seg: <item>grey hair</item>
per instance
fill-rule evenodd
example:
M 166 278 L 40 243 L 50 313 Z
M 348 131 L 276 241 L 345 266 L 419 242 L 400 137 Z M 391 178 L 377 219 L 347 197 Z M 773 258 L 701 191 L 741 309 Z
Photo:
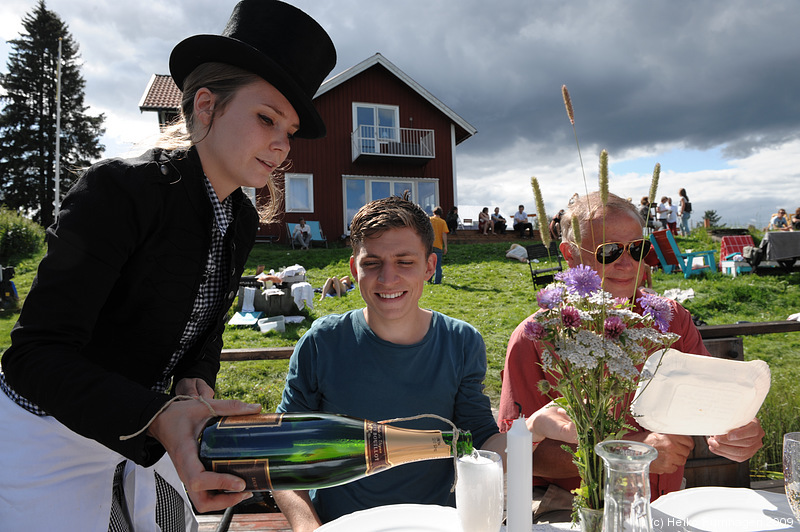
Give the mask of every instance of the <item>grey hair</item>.
M 581 235 L 585 237 L 589 235 L 591 221 L 599 219 L 616 217 L 615 215 L 624 214 L 632 217 L 644 228 L 644 221 L 633 203 L 612 193 L 608 193 L 608 200 L 606 206 L 602 205 L 600 191 L 595 191 L 574 200 L 566 209 L 561 221 L 562 241 L 575 245 L 575 239 L 572 227 L 572 219 L 577 219 Z

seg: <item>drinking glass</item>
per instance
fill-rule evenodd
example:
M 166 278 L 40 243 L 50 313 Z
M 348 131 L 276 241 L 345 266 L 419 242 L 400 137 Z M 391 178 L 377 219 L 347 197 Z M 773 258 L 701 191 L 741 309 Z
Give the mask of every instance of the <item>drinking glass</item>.
M 785 491 L 789 505 L 796 519 L 800 522 L 800 432 L 793 432 L 784 434 L 783 447 L 783 466 Z
M 497 532 L 501 527 L 504 508 L 503 469 L 501 457 L 495 452 L 483 450 L 479 450 L 471 455 L 466 455 L 459 458 L 457 463 L 458 481 L 456 487 L 456 509 L 464 532 Z

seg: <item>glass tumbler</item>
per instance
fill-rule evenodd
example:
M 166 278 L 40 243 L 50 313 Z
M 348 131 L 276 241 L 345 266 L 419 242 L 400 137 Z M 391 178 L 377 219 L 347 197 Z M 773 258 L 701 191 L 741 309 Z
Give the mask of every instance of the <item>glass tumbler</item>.
M 800 432 L 793 432 L 784 434 L 783 445 L 783 465 L 785 492 L 790 507 L 795 518 L 800 522 Z
M 472 454 L 460 457 L 457 463 L 458 481 L 456 487 L 456 508 L 464 532 L 499 532 L 502 523 L 504 507 L 503 468 L 500 455 L 492 451 L 478 450 Z

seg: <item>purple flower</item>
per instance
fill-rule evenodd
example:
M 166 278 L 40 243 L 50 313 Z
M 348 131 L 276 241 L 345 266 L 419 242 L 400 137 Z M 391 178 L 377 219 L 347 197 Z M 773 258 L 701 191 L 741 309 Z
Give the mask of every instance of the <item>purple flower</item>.
M 544 326 L 532 319 L 525 323 L 523 332 L 524 336 L 530 340 L 540 340 L 545 337 L 547 332 Z
M 539 291 L 536 296 L 539 306 L 544 309 L 552 309 L 557 307 L 562 302 L 562 293 L 560 288 L 552 288 L 548 289 L 546 288 Z
M 562 308 L 561 313 L 562 322 L 565 327 L 576 327 L 580 326 L 581 322 L 579 311 L 576 308 L 569 306 Z
M 613 340 L 618 338 L 624 332 L 627 327 L 623 320 L 618 316 L 610 316 L 606 318 L 604 325 L 604 334 L 605 338 Z
M 667 300 L 653 294 L 645 294 L 637 300 L 643 311 L 643 315 L 648 315 L 652 317 L 657 328 L 663 333 L 667 332 L 673 316 L 671 307 Z
M 564 282 L 571 293 L 576 293 L 582 297 L 584 297 L 600 289 L 602 284 L 600 276 L 592 269 L 584 265 L 580 265 L 557 274 L 556 279 Z

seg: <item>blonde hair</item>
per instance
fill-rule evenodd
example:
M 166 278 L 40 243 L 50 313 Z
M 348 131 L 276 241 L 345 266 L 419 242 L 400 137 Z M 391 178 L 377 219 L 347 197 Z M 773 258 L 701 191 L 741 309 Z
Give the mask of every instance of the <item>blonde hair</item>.
M 198 65 L 184 80 L 181 102 L 181 113 L 175 121 L 163 130 L 154 147 L 170 150 L 186 149 L 203 140 L 213 126 L 214 117 L 223 112 L 239 89 L 262 79 L 260 76 L 238 67 L 224 63 L 211 62 Z M 281 212 L 283 195 L 280 188 L 284 174 L 291 166 L 291 160 L 287 159 L 282 165 L 273 172 L 266 185 L 269 195 L 267 202 L 257 206 L 261 223 L 273 223 Z M 194 101 L 196 93 L 202 88 L 206 88 L 214 94 L 216 99 L 211 121 L 205 131 L 201 131 L 196 121 L 194 113 Z

